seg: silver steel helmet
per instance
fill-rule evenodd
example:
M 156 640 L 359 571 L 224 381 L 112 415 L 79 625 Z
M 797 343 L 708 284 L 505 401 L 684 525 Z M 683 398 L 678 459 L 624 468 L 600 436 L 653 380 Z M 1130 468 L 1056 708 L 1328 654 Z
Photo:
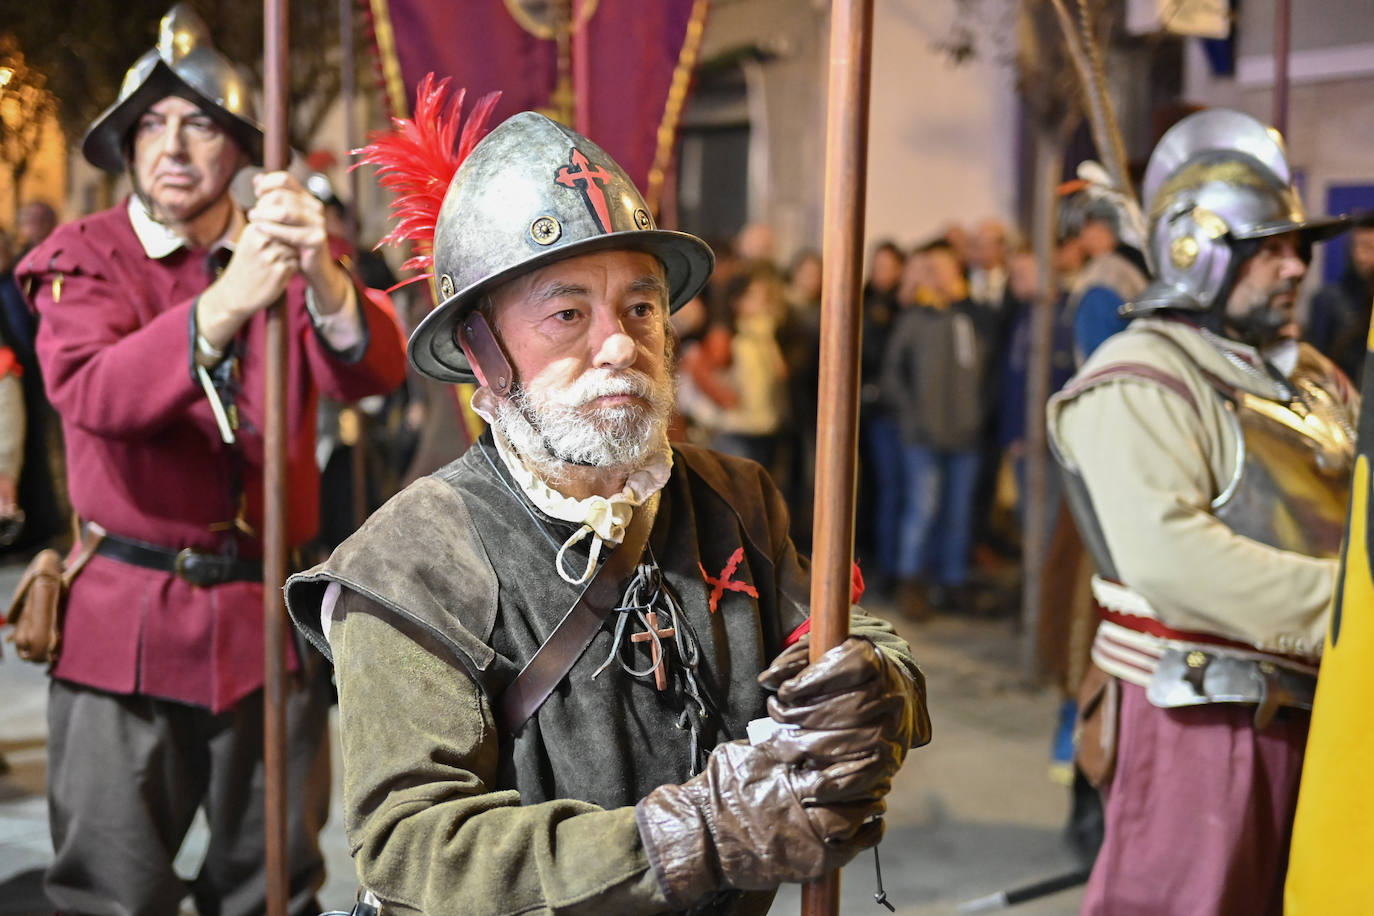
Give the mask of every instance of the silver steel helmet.
M 133 127 L 148 108 L 167 96 L 178 95 L 198 104 L 230 134 L 255 162 L 261 162 L 263 133 L 256 119 L 251 87 L 232 62 L 214 49 L 206 24 L 187 3 L 176 3 L 161 20 L 157 46 L 140 56 L 126 73 L 117 100 L 94 120 L 83 139 L 82 152 L 87 160 L 104 171 L 117 174 L 124 170 L 126 141 Z
M 535 112 L 522 112 L 499 124 L 468 154 L 450 184 L 437 219 L 434 242 L 434 269 L 440 304 L 415 329 L 408 344 L 409 359 L 419 372 L 445 382 L 469 382 L 475 379 L 456 336 L 461 325 L 489 291 L 506 281 L 565 258 L 607 250 L 638 250 L 654 255 L 662 264 L 666 274 L 670 311 L 684 305 L 703 288 L 714 266 L 714 256 L 705 242 L 687 233 L 657 229 L 644 200 L 624 171 L 600 147 L 581 135 Z
M 1148 222 L 1147 253 L 1154 280 L 1141 296 L 1123 308 L 1123 314 L 1133 315 L 1165 308 L 1208 311 L 1218 302 L 1233 279 L 1233 243 L 1298 231 L 1306 244 L 1341 232 L 1348 222 L 1345 217 L 1308 219 L 1295 189 L 1281 134 L 1249 115 L 1228 109 L 1210 109 L 1189 115 L 1167 131 L 1150 157 L 1141 190 Z

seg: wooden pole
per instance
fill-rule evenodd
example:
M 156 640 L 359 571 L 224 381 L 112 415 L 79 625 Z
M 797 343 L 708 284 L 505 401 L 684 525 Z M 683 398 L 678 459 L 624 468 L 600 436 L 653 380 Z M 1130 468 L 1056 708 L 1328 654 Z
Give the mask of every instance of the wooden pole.
M 824 211 L 823 270 L 819 388 L 825 394 L 819 399 L 811 593 L 812 623 L 810 651 L 812 662 L 847 638 L 852 581 L 861 325 L 861 280 L 863 255 L 873 0 L 833 0 L 831 12 Z M 840 874 L 836 871 L 802 887 L 802 916 L 833 916 L 838 913 Z
M 1032 240 L 1040 277 L 1031 307 L 1026 399 L 1026 486 L 1023 531 L 1023 581 L 1021 615 L 1022 627 L 1021 665 L 1025 681 L 1032 684 L 1038 680 L 1040 671 L 1039 639 L 1044 575 L 1052 520 L 1046 498 L 1046 479 L 1050 472 L 1045 407 L 1049 394 L 1056 280 L 1053 273 L 1054 221 L 1057 183 L 1062 169 L 1066 130 L 1038 124 L 1034 132 L 1034 183 Z
M 340 97 L 344 118 L 344 155 L 346 164 L 352 166 L 350 151 L 358 144 L 358 133 L 356 119 L 356 87 L 355 34 L 354 28 L 356 0 L 339 0 L 338 10 L 340 31 L 341 69 Z M 347 168 L 348 193 L 347 216 L 348 241 L 355 258 L 359 252 L 361 207 L 359 198 L 361 182 L 360 172 L 356 169 Z
M 263 522 L 265 679 L 264 684 L 264 740 L 267 916 L 286 916 L 289 894 L 287 852 L 286 732 L 285 709 L 287 625 L 282 590 L 286 575 L 286 452 L 286 319 L 284 302 L 280 301 L 269 309 L 266 320 L 266 413 L 264 433 L 264 499 Z M 264 91 L 265 113 L 264 167 L 268 172 L 284 170 L 289 160 L 287 116 L 288 38 L 288 0 L 264 0 Z
M 1274 52 L 1274 79 L 1272 124 L 1282 135 L 1287 135 L 1289 80 L 1289 68 L 1291 25 L 1291 0 L 1276 0 L 1275 8 L 1276 12 Z
M 356 106 L 356 71 L 354 53 L 354 8 L 356 0 L 338 0 L 341 60 L 340 101 L 344 117 L 344 139 L 345 157 L 357 146 Z M 356 529 L 364 523 L 368 515 L 369 505 L 367 493 L 369 417 L 360 406 L 354 405 L 344 410 L 351 410 L 355 419 L 356 440 L 350 449 L 350 485 L 352 500 L 352 526 Z M 355 275 L 359 275 L 358 260 L 360 253 L 360 173 L 350 167 L 347 171 L 349 192 L 345 219 L 348 247 L 352 260 L 350 265 Z

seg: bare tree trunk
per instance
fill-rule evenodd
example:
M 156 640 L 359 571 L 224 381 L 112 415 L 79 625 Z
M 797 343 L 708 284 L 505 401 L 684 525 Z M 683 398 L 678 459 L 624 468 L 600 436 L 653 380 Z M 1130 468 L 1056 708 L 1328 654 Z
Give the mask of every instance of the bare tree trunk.
M 1044 564 L 1048 553 L 1049 507 L 1046 503 L 1046 476 L 1049 471 L 1044 407 L 1048 396 L 1056 282 L 1053 261 L 1056 189 L 1062 170 L 1066 142 L 1063 126 L 1035 125 L 1035 158 L 1032 236 L 1033 250 L 1038 265 L 1039 281 L 1030 316 L 1030 350 L 1028 360 L 1026 390 L 1026 465 L 1024 503 L 1022 625 L 1022 664 L 1025 680 L 1033 683 L 1039 675 L 1038 635 L 1042 611 L 1041 602 Z

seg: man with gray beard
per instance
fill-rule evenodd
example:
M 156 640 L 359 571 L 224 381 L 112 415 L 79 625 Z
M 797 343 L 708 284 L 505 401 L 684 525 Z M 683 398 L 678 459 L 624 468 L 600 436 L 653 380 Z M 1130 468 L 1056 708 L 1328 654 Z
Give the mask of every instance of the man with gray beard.
M 668 315 L 703 288 L 715 259 L 693 235 L 657 230 L 640 194 L 615 162 L 588 139 L 531 112 L 495 127 L 459 166 L 434 221 L 433 270 L 441 301 L 408 342 L 412 365 L 435 380 L 477 382 L 472 405 L 491 427 L 460 459 L 396 495 L 323 565 L 289 580 L 287 601 L 296 624 L 335 662 L 339 689 L 346 825 L 368 905 L 386 912 L 465 913 L 757 914 L 767 911 L 778 884 L 817 878 L 880 840 L 885 794 L 908 749 L 929 739 L 923 680 L 907 646 L 887 624 L 853 608 L 850 639 L 808 667 L 809 565 L 789 541 L 787 508 L 762 466 L 667 440 L 674 399 Z

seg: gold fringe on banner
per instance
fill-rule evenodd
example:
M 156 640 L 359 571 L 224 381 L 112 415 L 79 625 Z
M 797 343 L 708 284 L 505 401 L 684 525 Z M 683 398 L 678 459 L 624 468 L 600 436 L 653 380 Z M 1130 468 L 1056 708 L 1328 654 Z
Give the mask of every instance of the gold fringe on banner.
M 395 37 L 389 10 L 388 0 L 369 0 L 373 18 L 376 50 L 381 64 L 386 95 L 392 117 L 409 118 L 408 98 L 396 49 Z

